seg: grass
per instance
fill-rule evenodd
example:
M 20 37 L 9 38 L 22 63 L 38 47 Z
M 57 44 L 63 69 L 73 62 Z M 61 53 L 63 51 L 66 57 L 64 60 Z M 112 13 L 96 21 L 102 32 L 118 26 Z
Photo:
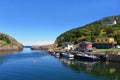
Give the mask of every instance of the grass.
M 93 49 L 93 52 L 98 53 L 102 53 L 100 54 L 105 53 L 109 53 L 116 52 L 120 52 L 120 49 L 116 48 L 112 48 L 108 49 Z

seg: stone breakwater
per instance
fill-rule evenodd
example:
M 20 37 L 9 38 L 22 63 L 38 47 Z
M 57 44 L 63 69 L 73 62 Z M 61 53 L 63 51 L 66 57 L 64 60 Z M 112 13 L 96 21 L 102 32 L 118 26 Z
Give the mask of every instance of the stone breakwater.
M 31 50 L 41 50 L 41 46 L 33 46 L 32 45 Z
M 53 49 L 51 45 L 46 45 L 44 46 L 33 46 L 32 45 L 31 50 L 49 50 Z
M 100 53 L 95 52 L 94 54 L 99 57 L 103 60 L 107 61 L 111 61 L 120 62 L 120 51 L 106 51 L 104 52 L 98 52 Z
M 106 56 L 106 60 L 111 61 L 120 62 L 120 52 L 116 53 L 117 54 L 113 53 L 115 54 L 111 53 L 113 54 L 107 54 Z

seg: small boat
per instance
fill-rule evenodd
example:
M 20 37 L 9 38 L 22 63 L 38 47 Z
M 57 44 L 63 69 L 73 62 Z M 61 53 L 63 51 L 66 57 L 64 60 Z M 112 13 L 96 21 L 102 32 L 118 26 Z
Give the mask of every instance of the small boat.
M 56 53 L 56 57 L 61 57 L 61 54 L 60 53 Z
M 99 58 L 98 57 L 91 54 L 81 53 L 77 54 L 76 53 L 76 57 L 79 59 L 87 61 L 99 61 L 101 59 Z
M 52 52 L 54 53 L 52 54 L 56 56 L 54 57 L 61 57 L 61 53 Z
M 70 58 L 74 58 L 74 55 L 70 53 L 61 53 L 63 57 Z

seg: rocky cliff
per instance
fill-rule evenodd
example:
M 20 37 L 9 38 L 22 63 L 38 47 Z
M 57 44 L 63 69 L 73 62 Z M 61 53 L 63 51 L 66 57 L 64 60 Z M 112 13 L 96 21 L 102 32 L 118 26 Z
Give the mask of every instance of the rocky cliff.
M 23 45 L 16 40 L 12 37 L 6 34 L 2 33 L 0 33 L 0 51 L 9 51 L 13 50 L 11 51 L 16 50 L 14 51 L 18 50 L 22 50 L 23 49 Z

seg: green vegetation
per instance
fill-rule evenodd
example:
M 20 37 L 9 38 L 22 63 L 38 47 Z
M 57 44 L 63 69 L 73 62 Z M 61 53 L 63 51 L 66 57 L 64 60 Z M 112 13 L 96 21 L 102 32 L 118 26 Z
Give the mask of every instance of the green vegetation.
M 2 40 L 9 44 L 11 44 L 11 42 L 8 37 L 4 35 L 0 35 L 0 40 Z
M 17 50 L 22 50 L 23 49 L 23 45 L 16 40 L 12 37 L 6 34 L 0 32 L 0 51 L 4 51 Z
M 10 39 L 6 36 L 2 34 L 0 34 L 0 46 L 4 46 L 12 44 L 11 43 Z
M 108 49 L 93 49 L 93 52 L 99 54 L 106 54 L 104 53 L 109 54 L 113 53 L 118 54 L 120 51 L 120 49 L 116 48 L 112 48 Z
M 81 41 L 86 40 L 84 41 L 89 41 L 94 42 L 94 38 L 97 37 L 104 37 L 102 36 L 110 37 L 114 37 L 115 39 L 118 43 L 119 45 L 120 43 L 120 15 L 116 16 L 112 16 L 104 18 L 100 20 L 94 22 L 90 24 L 88 24 L 84 26 L 73 29 L 66 32 L 62 34 L 58 37 L 57 36 L 56 43 L 58 43 L 58 46 L 62 46 L 60 45 L 64 42 L 74 42 L 74 44 L 75 44 Z M 111 21 L 114 20 L 118 21 L 117 22 L 117 24 L 113 25 L 107 25 L 102 23 L 106 22 Z

